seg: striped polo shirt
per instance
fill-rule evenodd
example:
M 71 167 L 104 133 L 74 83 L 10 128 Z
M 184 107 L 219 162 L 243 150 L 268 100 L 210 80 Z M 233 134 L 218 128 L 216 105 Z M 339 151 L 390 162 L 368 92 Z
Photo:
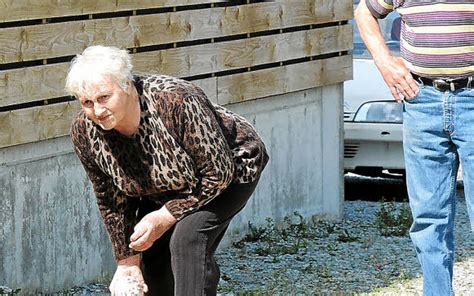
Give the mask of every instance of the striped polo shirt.
M 474 75 L 474 0 L 443 0 L 434 1 L 412 0 L 366 0 L 367 6 L 375 18 L 383 18 L 394 10 L 401 14 L 402 20 L 400 43 L 401 55 L 412 72 L 421 76 L 433 78 L 458 78 Z

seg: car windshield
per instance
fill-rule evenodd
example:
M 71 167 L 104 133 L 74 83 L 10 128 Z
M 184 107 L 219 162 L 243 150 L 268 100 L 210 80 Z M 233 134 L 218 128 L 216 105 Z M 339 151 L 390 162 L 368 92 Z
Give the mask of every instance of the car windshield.
M 384 19 L 378 20 L 387 45 L 391 51 L 393 55 L 400 56 L 400 40 L 399 42 L 401 18 L 398 13 L 395 12 L 390 14 Z M 370 59 L 372 58 L 363 41 L 358 30 L 357 26 L 353 20 L 351 22 L 353 26 L 353 58 L 358 59 Z

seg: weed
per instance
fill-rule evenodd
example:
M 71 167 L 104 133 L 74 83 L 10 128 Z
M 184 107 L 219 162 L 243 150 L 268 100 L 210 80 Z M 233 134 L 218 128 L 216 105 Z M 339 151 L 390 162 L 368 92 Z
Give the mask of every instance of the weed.
M 331 278 L 332 276 L 331 270 L 329 268 L 319 265 L 321 266 L 317 266 L 314 270 L 317 276 L 319 276 L 321 278 Z
M 358 241 L 358 238 L 354 236 L 353 236 L 345 229 L 343 229 L 341 234 L 339 234 L 338 239 L 338 241 L 343 242 L 354 242 Z
M 21 291 L 21 289 L 11 289 L 7 287 L 1 286 L 0 287 L 0 295 L 5 295 L 11 296 L 18 295 Z
M 272 263 L 280 263 L 281 261 L 281 259 L 277 256 L 273 256 L 272 261 Z
M 305 222 L 304 217 L 298 212 L 297 211 L 293 212 L 293 217 L 286 215 L 283 220 L 285 225 L 281 232 L 282 237 L 286 239 L 290 236 L 302 238 L 308 238 L 309 236 L 309 227 L 308 223 Z M 296 220 L 296 222 L 293 221 Z
M 231 279 L 232 278 L 228 275 L 224 273 L 221 275 L 221 279 L 225 281 L 230 281 Z
M 329 255 L 333 255 L 337 254 L 338 247 L 335 243 L 331 242 L 326 245 L 326 248 Z
M 237 296 L 262 296 L 271 295 L 262 288 L 257 288 L 255 289 L 243 291 L 239 291 L 234 294 Z
M 269 217 L 265 219 L 267 223 L 265 226 L 261 227 L 255 226 L 250 222 L 248 222 L 248 227 L 249 231 L 241 241 L 246 242 L 251 242 L 262 241 L 273 242 L 277 229 L 276 231 L 274 220 Z
M 293 284 L 289 278 L 288 275 L 288 268 L 285 267 L 277 270 L 273 271 L 271 280 L 267 287 L 266 286 L 268 295 L 273 295 L 280 294 L 281 296 L 281 287 L 288 287 L 292 285 Z
M 393 202 L 388 202 L 382 201 L 380 209 L 376 214 L 375 223 L 381 234 L 385 236 L 403 236 L 407 235 L 410 227 L 412 223 L 412 216 L 409 207 L 405 203 L 398 211 Z
M 293 255 L 295 254 L 302 255 L 306 253 L 310 240 L 326 237 L 335 234 L 338 241 L 342 243 L 359 241 L 359 239 L 340 226 L 335 222 L 320 220 L 314 217 L 308 222 L 299 212 L 295 211 L 290 215 L 284 217 L 280 227 L 276 227 L 274 220 L 271 218 L 266 218 L 266 225 L 262 226 L 256 226 L 250 222 L 248 224 L 248 233 L 239 241 L 233 243 L 234 247 L 244 250 L 246 243 L 258 242 L 262 243 L 253 252 L 260 256 L 267 256 L 271 255 L 274 258 L 280 255 L 288 254 Z M 326 246 L 330 254 L 335 252 L 339 248 L 335 245 Z
M 270 246 L 266 245 L 265 247 L 259 247 L 254 251 L 255 253 L 256 254 L 260 256 L 267 256 L 273 254 L 274 256 L 274 254 L 271 249 Z
M 249 220 L 248 225 L 249 233 L 244 237 L 245 241 L 253 242 L 254 241 L 258 241 L 262 239 L 264 237 L 266 230 L 264 227 L 258 227 L 254 226 Z
M 311 261 L 309 264 L 305 266 L 302 270 L 302 272 L 307 273 L 312 273 L 313 269 L 313 266 Z
M 321 238 L 325 238 L 336 232 L 338 229 L 336 222 L 324 220 L 315 219 L 313 216 L 313 227 L 316 227 L 317 231 L 311 235 L 315 236 L 313 237 Z
M 232 246 L 238 249 L 241 249 L 245 247 L 245 242 L 244 240 L 240 240 L 235 242 L 234 243 L 233 241 Z
M 405 282 L 411 280 L 411 276 L 410 276 L 409 272 L 405 271 L 407 270 L 403 270 L 399 273 L 398 277 L 401 282 Z

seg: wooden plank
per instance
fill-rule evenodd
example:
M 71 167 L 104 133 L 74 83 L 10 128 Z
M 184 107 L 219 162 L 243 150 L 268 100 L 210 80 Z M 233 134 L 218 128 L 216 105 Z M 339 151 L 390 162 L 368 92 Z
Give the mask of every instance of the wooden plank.
M 66 75 L 69 68 L 69 63 L 57 64 L 0 71 L 0 106 L 5 106 L 40 100 L 43 99 L 58 97 L 66 95 L 64 88 Z
M 210 77 L 212 78 L 208 78 L 190 81 L 201 88 L 205 93 L 210 101 L 214 103 L 217 103 L 218 99 L 217 98 L 217 77 Z
M 326 85 L 338 83 L 351 78 L 352 72 L 352 56 L 342 56 L 323 60 L 319 60 L 276 68 L 214 78 L 210 78 L 192 82 L 203 87 L 210 98 L 215 101 L 215 90 L 217 90 L 217 102 L 222 105 L 260 98 Z M 78 102 L 70 102 L 7 112 L 0 112 L 0 148 L 62 136 L 68 134 L 73 116 L 79 109 Z
M 145 73 L 161 73 L 179 77 L 186 77 L 248 67 L 334 52 L 349 50 L 352 46 L 352 30 L 350 25 L 345 25 L 281 34 L 257 37 L 246 39 L 149 52 L 133 54 L 133 62 L 137 71 Z M 64 63 L 4 71 L 0 71 L 0 106 L 12 105 L 47 98 L 65 96 L 64 85 L 64 80 L 70 64 Z
M 80 52 L 89 45 L 101 44 L 126 48 L 132 48 L 178 42 L 221 37 L 312 24 L 317 24 L 347 20 L 352 17 L 352 1 L 338 1 L 316 0 L 294 3 L 273 3 L 269 2 L 219 8 L 206 9 L 149 15 L 59 23 L 13 28 L 0 29 L 0 63 L 8 63 L 73 55 Z
M 58 17 L 114 12 L 155 8 L 174 7 L 189 5 L 228 2 L 224 0 L 142 0 L 138 1 L 134 0 L 101 1 L 93 0 L 69 1 L 45 0 L 40 1 L 36 0 L 0 0 L 0 22 L 7 22 L 23 20 L 40 19 Z
M 74 116 L 80 109 L 80 104 L 76 101 L 64 103 L 43 106 L 39 107 L 17 110 L 9 112 L 0 112 L 0 148 L 48 139 L 66 135 L 68 134 Z M 216 77 L 197 80 L 192 82 L 202 88 L 212 102 L 217 103 L 217 94 Z
M 56 104 L 52 105 L 25 109 L 8 112 L 0 112 L 0 142 L 0 148 L 15 145 L 43 140 L 68 134 L 74 114 L 79 110 L 79 105 L 76 101 L 70 103 Z
M 135 54 L 133 59 L 135 67 L 141 71 L 164 73 L 175 76 L 183 77 L 249 67 L 266 64 L 335 52 L 346 51 L 352 48 L 352 29 L 350 25 L 329 27 L 303 31 L 258 37 L 241 40 L 200 45 L 196 46 Z
M 352 57 L 349 55 L 289 65 L 282 67 L 238 74 L 236 75 L 218 77 L 218 104 L 223 105 L 230 104 L 286 93 L 342 82 L 352 78 Z

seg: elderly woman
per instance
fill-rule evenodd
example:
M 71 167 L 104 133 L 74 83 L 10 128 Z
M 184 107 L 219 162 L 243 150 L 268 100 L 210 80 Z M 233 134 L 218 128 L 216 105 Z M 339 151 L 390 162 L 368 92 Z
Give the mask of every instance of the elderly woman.
M 92 46 L 74 58 L 66 80 L 66 90 L 80 101 L 82 109 L 73 122 L 71 133 L 74 148 L 93 186 L 101 214 L 110 237 L 118 267 L 110 285 L 112 295 L 122 294 L 128 282 L 141 282 L 143 290 L 150 295 L 215 295 L 219 278 L 219 269 L 214 258 L 214 253 L 233 217 L 242 209 L 253 192 L 268 159 L 264 144 L 253 127 L 243 118 L 222 107 L 212 104 L 201 89 L 189 82 L 164 75 L 132 75 L 131 58 L 127 51 L 112 47 Z

